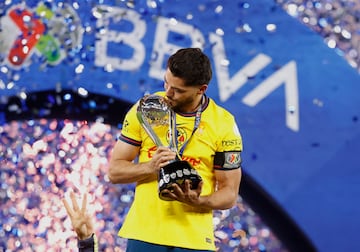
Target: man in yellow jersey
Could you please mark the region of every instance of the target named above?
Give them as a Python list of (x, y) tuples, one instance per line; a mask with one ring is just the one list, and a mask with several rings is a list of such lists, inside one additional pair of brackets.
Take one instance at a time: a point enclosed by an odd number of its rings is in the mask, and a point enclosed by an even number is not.
[[(242, 139), (233, 115), (223, 108), (219, 106), (205, 94), (212, 75), (210, 59), (199, 48), (185, 48), (179, 50), (168, 59), (166, 71), (164, 77), (164, 92), (155, 93), (164, 97), (176, 115), (177, 146), (180, 151), (181, 159), (189, 162), (202, 178), (197, 188), (192, 188), (190, 181), (186, 180), (184, 186), (180, 186), (175, 183), (167, 193), (170, 200), (163, 200), (159, 198), (158, 189), (158, 171), (175, 159), (176, 154), (167, 147), (156, 146), (142, 126), (136, 116), (138, 102), (129, 110), (124, 120), (123, 127), (119, 139), (115, 145), (110, 159), (108, 174), (111, 183), (136, 183), (135, 195), (133, 203), (119, 232), (120, 236), (128, 239), (127, 252), (155, 252), (215, 251), (213, 216), (212, 210), (227, 209), (233, 207), (237, 201), (241, 176), (241, 163)], [(168, 133), (164, 131), (164, 135), (158, 135), (162, 143), (168, 142)]]

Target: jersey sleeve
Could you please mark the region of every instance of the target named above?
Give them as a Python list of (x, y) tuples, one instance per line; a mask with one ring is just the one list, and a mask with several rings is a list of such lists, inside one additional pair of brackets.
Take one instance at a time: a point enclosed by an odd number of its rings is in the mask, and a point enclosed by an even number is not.
[(135, 146), (140, 146), (141, 144), (141, 125), (138, 120), (137, 115), (136, 116), (138, 103), (137, 103), (132, 106), (132, 107), (127, 113), (124, 119), (123, 124), (123, 125), (120, 136), (119, 135), (119, 140), (123, 141)]
[(240, 168), (241, 164), (241, 154), (243, 147), (242, 142), (242, 138), (236, 122), (233, 116), (228, 115), (221, 125), (222, 133), (220, 139), (221, 142), (218, 143), (218, 148), (215, 153), (214, 160), (214, 169), (221, 170), (229, 170), (236, 169)]

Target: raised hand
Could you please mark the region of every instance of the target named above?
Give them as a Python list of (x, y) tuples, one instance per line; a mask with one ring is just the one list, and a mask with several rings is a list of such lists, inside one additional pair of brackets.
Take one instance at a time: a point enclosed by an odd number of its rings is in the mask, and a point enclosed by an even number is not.
[(72, 225), (80, 241), (89, 238), (94, 233), (94, 229), (92, 219), (90, 215), (86, 212), (87, 200), (87, 194), (84, 194), (83, 197), (81, 209), (79, 207), (76, 200), (74, 192), (70, 192), (70, 196), (72, 203), (72, 208), (69, 203), (66, 199), (62, 199), (62, 201), (66, 209), (67, 213), (71, 220)]

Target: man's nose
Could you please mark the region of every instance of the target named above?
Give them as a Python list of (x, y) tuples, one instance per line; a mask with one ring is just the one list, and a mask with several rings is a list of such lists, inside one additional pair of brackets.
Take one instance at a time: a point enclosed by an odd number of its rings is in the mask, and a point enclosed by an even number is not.
[(171, 98), (172, 97), (174, 92), (173, 91), (168, 85), (166, 85), (164, 86), (165, 92), (165, 94), (166, 96)]

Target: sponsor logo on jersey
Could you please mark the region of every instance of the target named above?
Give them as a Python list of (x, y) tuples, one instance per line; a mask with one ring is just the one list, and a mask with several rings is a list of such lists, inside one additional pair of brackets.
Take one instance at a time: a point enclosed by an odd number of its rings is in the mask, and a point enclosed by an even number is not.
[(238, 139), (234, 139), (226, 140), (222, 141), (222, 146), (226, 147), (235, 146), (240, 146), (241, 144), (241, 140), (237, 138)]
[(240, 152), (225, 152), (225, 162), (223, 167), (226, 168), (237, 168), (239, 167), (241, 163), (241, 159)]

